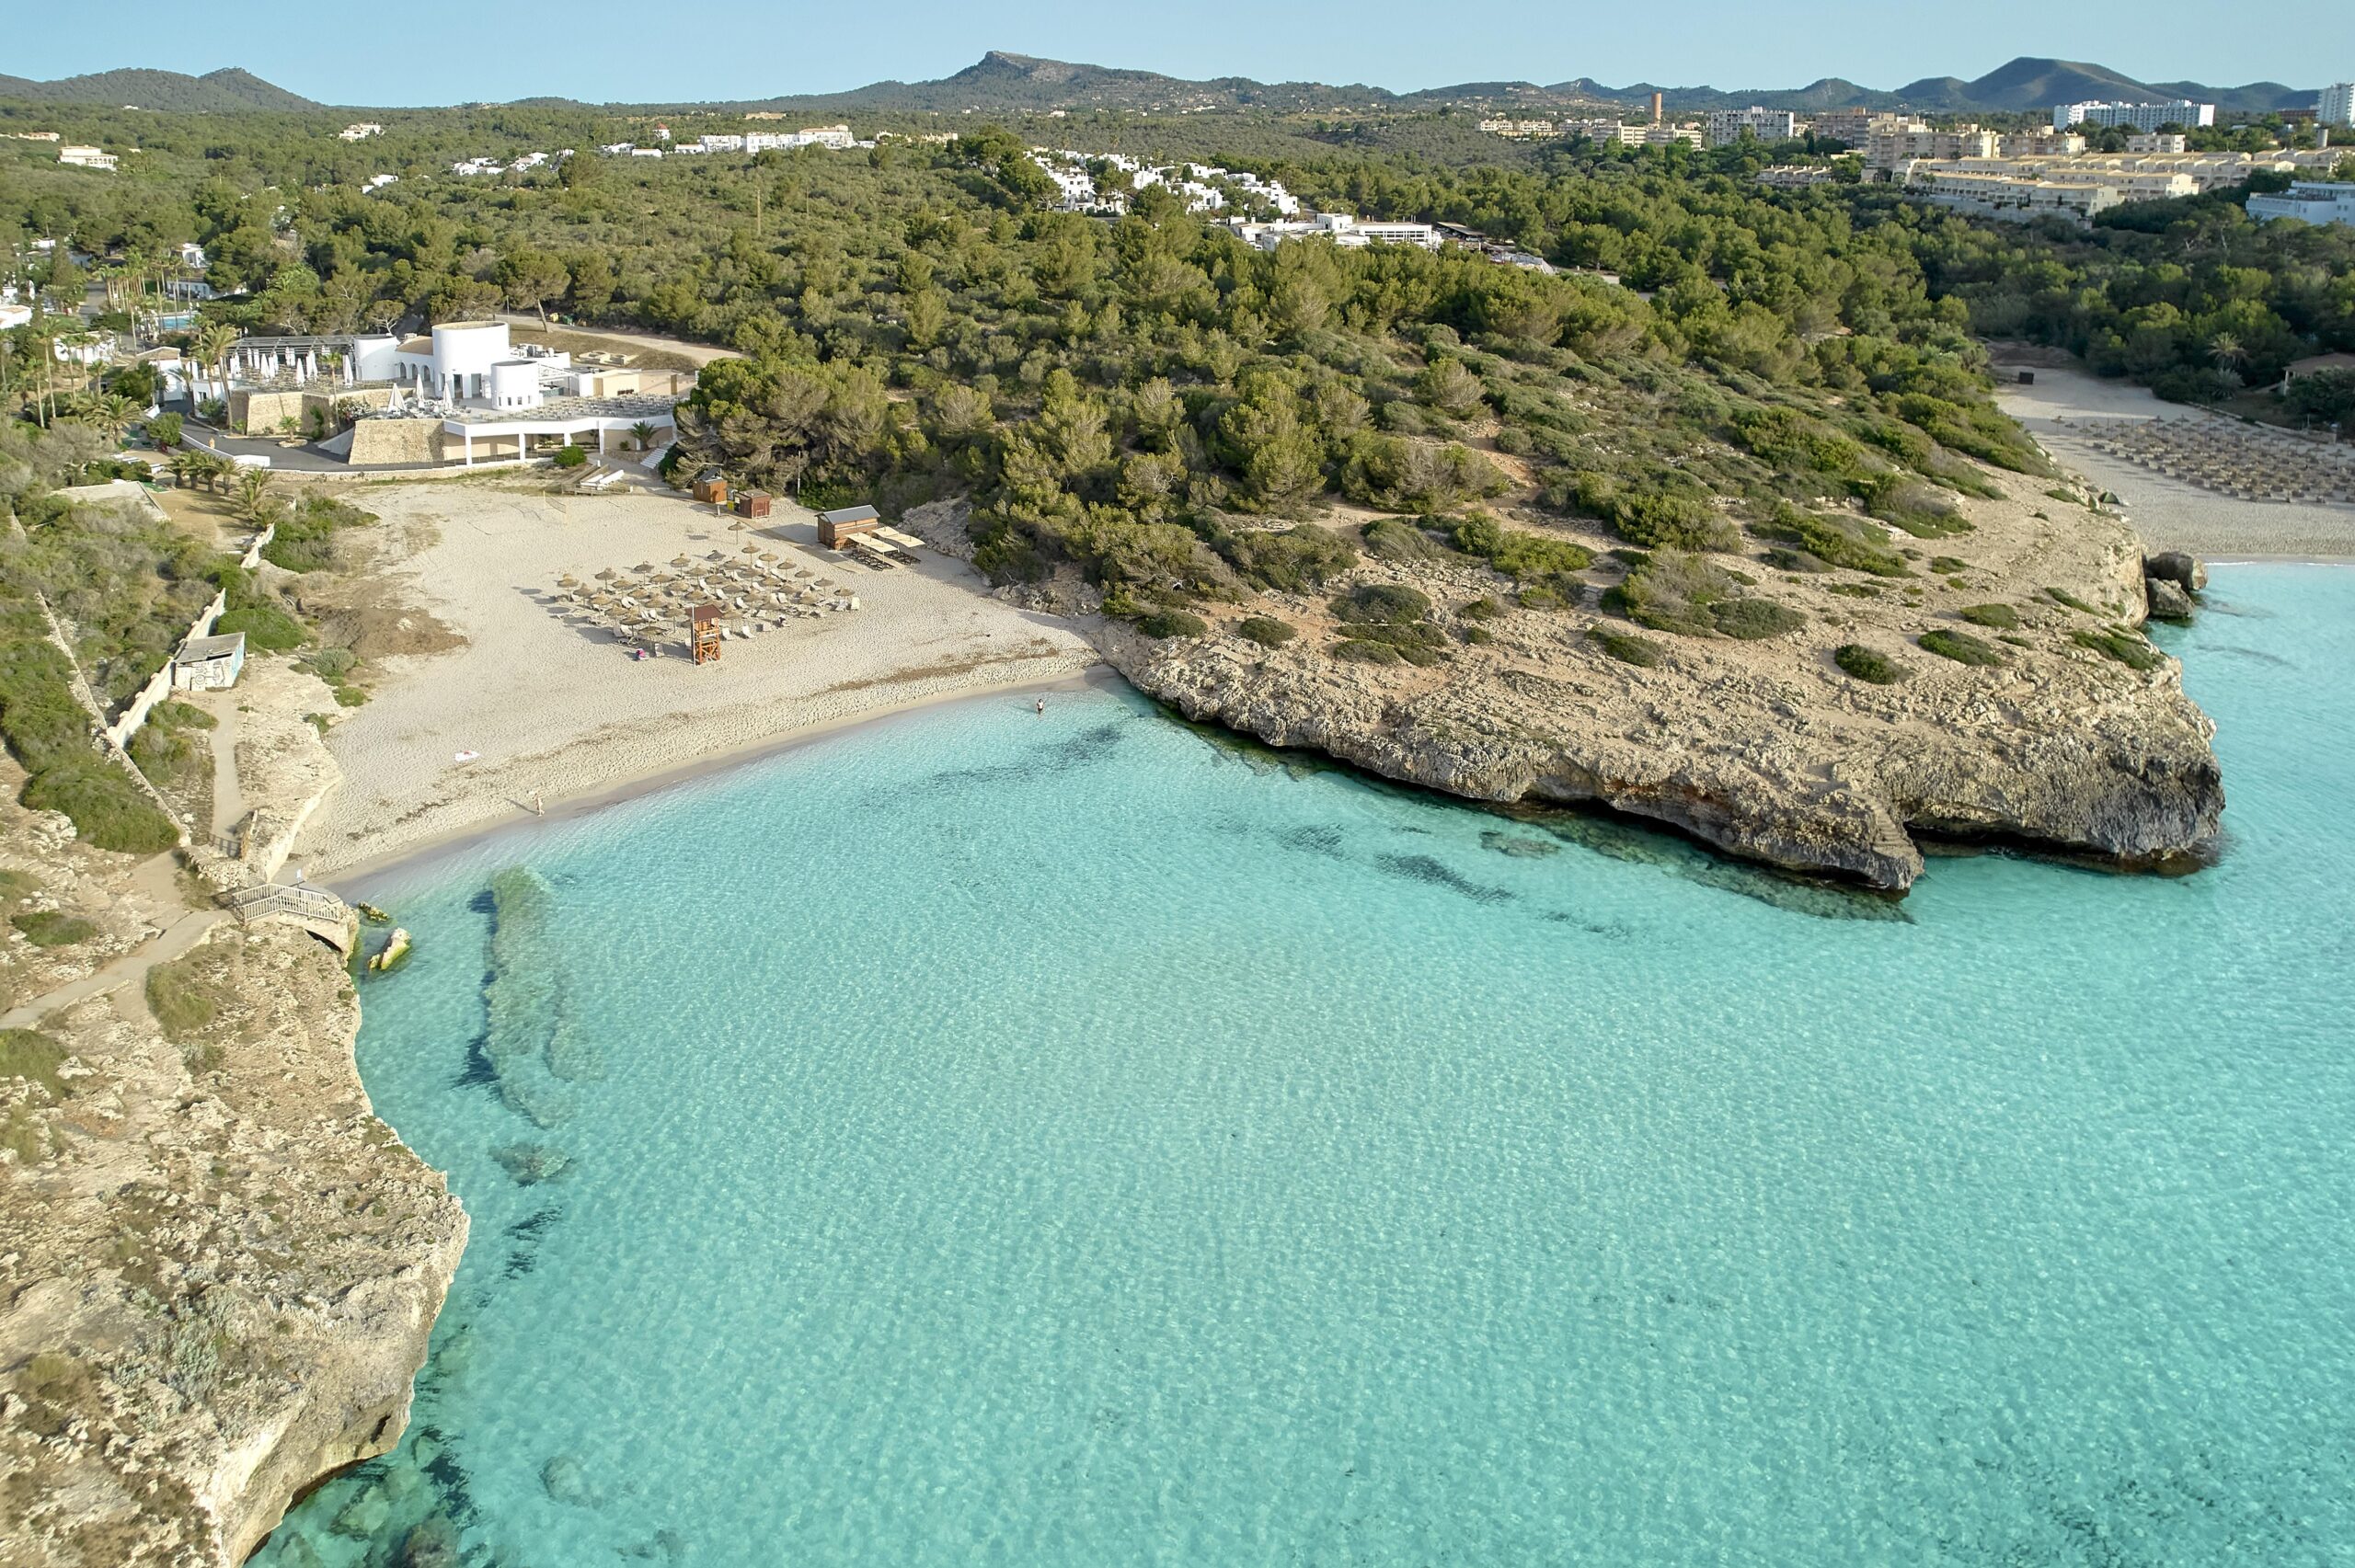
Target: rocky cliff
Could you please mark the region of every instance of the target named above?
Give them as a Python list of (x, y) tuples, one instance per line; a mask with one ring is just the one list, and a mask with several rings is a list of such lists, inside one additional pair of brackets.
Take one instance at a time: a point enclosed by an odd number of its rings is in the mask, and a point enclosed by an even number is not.
[[(1738, 596), (1773, 600), (1790, 624), (1764, 635), (1715, 635), (1696, 612), (1683, 625), (1604, 610), (1645, 560), (1601, 554), (1566, 595), (1529, 595), (1481, 559), (1442, 548), (1372, 556), (1309, 593), (1271, 593), (1205, 611), (1207, 635), (1149, 637), (1123, 620), (1100, 624), (1102, 651), (1135, 686), (1187, 714), (1284, 747), (1314, 748), (1375, 773), (1482, 801), (1596, 804), (1678, 829), (1732, 854), (1902, 891), (1923, 868), (1916, 834), (2019, 842), (2146, 869), (2188, 865), (2214, 841), (2223, 799), (2211, 723), (2181, 690), (2179, 668), (2140, 636), (2147, 608), (2141, 546), (2124, 519), (2015, 476), (1994, 475), (2003, 496), (1968, 503), (1969, 530), (1915, 542), (1896, 539), (1901, 567), (1850, 572), (1786, 549), (1696, 567)], [(1368, 659), (1341, 596), (1367, 586), (1412, 589), (1432, 605), (1413, 625), (1421, 659)], [(1270, 647), (1242, 634), (1246, 615), (1280, 621), (1295, 635)]]
[[(117, 961), (192, 946), (108, 991), (55, 990), (50, 970), (25, 971), (44, 988), (16, 1001), (40, 1014), (0, 1047), (0, 1561), (13, 1565), (231, 1564), (244, 1560), (306, 1485), (391, 1447), (406, 1423), (412, 1380), (466, 1238), (466, 1217), (443, 1183), (373, 1116), (351, 1059), (358, 1000), (335, 952), (291, 926), (215, 921), (199, 890), (181, 891), (168, 856), (142, 864), (76, 843), (64, 821), (15, 805), (17, 779), (0, 779), (0, 886), (89, 921)], [(268, 743), (309, 765), (248, 770), (247, 805), (296, 819), (333, 774), (297, 706)], [(299, 779), (304, 798), (278, 799), (270, 779)], [(266, 715), (245, 713), (250, 751)], [(317, 690), (289, 694), (320, 706)]]

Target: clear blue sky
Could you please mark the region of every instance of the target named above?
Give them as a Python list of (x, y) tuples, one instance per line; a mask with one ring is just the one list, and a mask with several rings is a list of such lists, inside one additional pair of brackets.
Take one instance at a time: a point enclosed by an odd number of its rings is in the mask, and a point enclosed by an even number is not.
[(886, 77), (916, 80), (951, 74), (991, 49), (1194, 77), (1227, 74), (1369, 84), (1402, 90), (1489, 78), (1780, 88), (1834, 74), (1882, 88), (1936, 74), (1972, 78), (2020, 54), (2096, 62), (2142, 80), (2196, 80), (2217, 86), (2270, 78), (2303, 87), (2355, 76), (2355, 31), (2343, 0), (2274, 0), (2257, 25), (2244, 0), (2131, 0), (2097, 6), (2038, 0), (1975, 0), (1935, 8), (1890, 0), (1820, 0), (1798, 6), (1726, 0), (1564, 5), (1558, 0), (1218, 0), (1208, 4), (1050, 3), (1001, 6), (961, 0), (900, 0), (886, 5), (658, 4), (644, 0), (488, 5), (479, 0), (408, 0), (382, 9), (307, 0), (120, 1), (101, 7), (21, 1), (0, 8), (0, 73), (46, 78), (128, 65), (201, 72), (236, 64), (321, 102), (393, 107), (555, 95), (592, 101), (684, 101), (840, 90)]

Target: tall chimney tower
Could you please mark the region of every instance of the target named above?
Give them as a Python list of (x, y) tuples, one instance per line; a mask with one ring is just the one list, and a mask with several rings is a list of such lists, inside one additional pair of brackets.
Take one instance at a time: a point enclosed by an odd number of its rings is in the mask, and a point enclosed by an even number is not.
[(1656, 126), (1663, 121), (1663, 94), (1656, 91), (1650, 97), (1650, 120)]

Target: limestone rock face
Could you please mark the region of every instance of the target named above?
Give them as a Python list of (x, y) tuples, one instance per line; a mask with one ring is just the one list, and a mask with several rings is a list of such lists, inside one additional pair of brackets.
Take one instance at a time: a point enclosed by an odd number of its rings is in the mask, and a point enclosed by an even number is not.
[[(2209, 720), (2185, 695), (2172, 660), (2142, 672), (2103, 654), (2093, 643), (2143, 618), (2142, 552), (2122, 520), (2102, 514), (2039, 519), (2028, 489), (2008, 480), (2004, 499), (1971, 505), (1972, 532), (1934, 542), (1956, 565), (1901, 578), (1760, 573), (1757, 589), (1808, 614), (1802, 629), (1752, 642), (1644, 631), (1593, 609), (1515, 609), (1511, 587), (1481, 563), (1365, 561), (1344, 580), (1416, 586), (1438, 606), (1430, 619), (1453, 643), (1444, 661), (1428, 668), (1337, 659), (1335, 623), (1321, 596), (1268, 596), (1227, 612), (1206, 637), (1150, 640), (1124, 623), (1102, 623), (1097, 635), (1108, 659), (1140, 689), (1185, 713), (1283, 747), (1315, 749), (1379, 774), (1482, 801), (1596, 804), (1678, 829), (1737, 856), (1900, 891), (1924, 864), (1915, 832), (2016, 841), (2145, 868), (2187, 864), (2214, 840), (2224, 798)], [(1961, 610), (2008, 605), (2015, 629), (1983, 644), (1998, 662), (1979, 668), (1936, 656), (1915, 640), (1930, 630), (1973, 631)], [(1854, 643), (1896, 661), (1904, 677), (1885, 686), (1850, 678), (1831, 655)], [(1234, 619), (1281, 612), (1302, 635), (1272, 650), (1234, 634)], [(1640, 636), (1657, 663), (1624, 663), (1591, 634)], [(1473, 621), (1450, 612), (1483, 597), (1500, 610)]]
[(2173, 622), (2188, 622), (2195, 618), (2196, 605), (2190, 595), (2172, 578), (2149, 576), (2144, 581), (2150, 618)]
[[(373, 1115), (351, 1059), (360, 999), (332, 950), (292, 925), (218, 922), (169, 968), (184, 996), (201, 996), (211, 1014), (176, 1013), (167, 1036), (134, 980), (111, 993), (17, 992), (62, 1060), (52, 1082), (0, 1085), (0, 1562), (54, 1568), (238, 1564), (316, 1480), (392, 1448), (408, 1420), (413, 1379), (466, 1239), (467, 1218), (442, 1181)], [(166, 925), (207, 917), (181, 898), (172, 867), (21, 832), (20, 774), (0, 761), (0, 864), (89, 910), (115, 951), (131, 952)], [(297, 822), (334, 780), (333, 765), (298, 715), (264, 714), (273, 692), (316, 707), (317, 696), (270, 666), (247, 689), (248, 744), (284, 732), (287, 766), (241, 764), (249, 806)]]
[(2205, 589), (2208, 578), (2204, 563), (2184, 552), (2165, 552), (2146, 557), (2144, 564), (2145, 576), (2173, 583), (2188, 595)]

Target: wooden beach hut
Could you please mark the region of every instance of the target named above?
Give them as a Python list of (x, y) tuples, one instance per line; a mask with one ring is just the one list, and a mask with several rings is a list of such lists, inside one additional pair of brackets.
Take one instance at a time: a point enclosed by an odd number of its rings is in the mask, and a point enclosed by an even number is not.
[(723, 476), (715, 472), (700, 477), (695, 481), (693, 493), (696, 501), (725, 508), (729, 498), (729, 487)]
[(849, 541), (862, 534), (871, 534), (882, 525), (877, 509), (870, 505), (860, 505), (821, 513), (818, 518), (820, 542), (828, 548), (845, 549)]
[(767, 494), (754, 489), (739, 493), (734, 502), (734, 510), (741, 519), (764, 520), (770, 516), (772, 498)]

